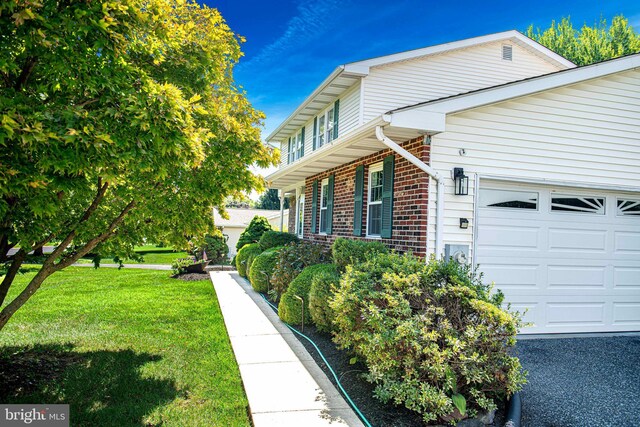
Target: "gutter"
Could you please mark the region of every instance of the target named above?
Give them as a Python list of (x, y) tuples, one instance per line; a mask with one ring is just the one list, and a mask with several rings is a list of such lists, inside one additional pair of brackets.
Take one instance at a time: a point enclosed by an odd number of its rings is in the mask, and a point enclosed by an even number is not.
[[(443, 231), (444, 209), (444, 200), (445, 186), (443, 178), (436, 170), (422, 161), (385, 135), (382, 126), (378, 125), (376, 128), (376, 136), (379, 141), (426, 173), (437, 182), (436, 209), (436, 248), (435, 252), (437, 258), (443, 254)], [(426, 230), (427, 241), (428, 243), (428, 229)]]

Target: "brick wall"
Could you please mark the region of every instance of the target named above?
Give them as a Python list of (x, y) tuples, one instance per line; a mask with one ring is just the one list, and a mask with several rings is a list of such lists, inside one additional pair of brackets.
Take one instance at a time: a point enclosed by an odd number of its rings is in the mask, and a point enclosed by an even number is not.
[[(382, 162), (385, 157), (394, 153), (389, 148), (355, 161), (326, 171), (320, 174), (307, 178), (305, 184), (305, 214), (304, 238), (329, 245), (339, 236), (363, 240), (372, 240), (366, 237), (353, 237), (355, 169), (360, 165), (365, 165), (364, 194), (362, 224), (363, 236), (366, 232), (367, 216), (367, 206), (366, 199), (368, 191), (369, 166)], [(395, 153), (395, 167), (392, 239), (379, 239), (388, 246), (400, 252), (412, 252), (423, 257), (426, 253), (428, 194), (428, 175), (399, 155)], [(335, 173), (334, 190), (333, 233), (329, 235), (311, 234), (312, 193), (313, 182), (316, 178), (319, 182), (317, 206), (319, 211), (321, 181)], [(423, 137), (402, 143), (401, 146), (428, 164), (430, 147), (423, 142)], [(319, 227), (319, 212), (317, 218)]]

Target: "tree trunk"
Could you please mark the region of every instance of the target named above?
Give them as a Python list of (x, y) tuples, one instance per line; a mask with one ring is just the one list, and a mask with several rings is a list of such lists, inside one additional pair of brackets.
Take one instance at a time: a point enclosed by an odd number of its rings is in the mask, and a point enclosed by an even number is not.
[(0, 286), (0, 306), (2, 305), (5, 299), (9, 289), (14, 279), (26, 257), (27, 253), (21, 248), (14, 256), (13, 260)]
[(44, 256), (43, 247), (39, 247), (34, 250), (33, 255), (37, 257), (41, 257)]
[(28, 300), (39, 288), (46, 278), (50, 276), (55, 270), (54, 266), (45, 264), (23, 291), (0, 312), (0, 330), (2, 330), (8, 321), (18, 309), (24, 305)]

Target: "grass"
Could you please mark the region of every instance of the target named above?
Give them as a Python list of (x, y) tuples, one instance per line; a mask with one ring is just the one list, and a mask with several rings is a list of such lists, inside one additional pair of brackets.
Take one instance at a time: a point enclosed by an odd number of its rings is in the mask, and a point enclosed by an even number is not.
[[(179, 258), (184, 258), (189, 256), (188, 252), (176, 251), (170, 247), (158, 247), (154, 245), (137, 246), (134, 250), (144, 258), (142, 262), (130, 260), (123, 261), (128, 264), (163, 264), (170, 265), (175, 260)], [(111, 264), (116, 263), (110, 258), (105, 258), (101, 260), (101, 264)], [(90, 258), (86, 258), (78, 261), (81, 263), (89, 263), (93, 262)]]
[[(169, 278), (165, 271), (69, 268), (51, 276), (25, 306), (19, 310), (0, 333), (0, 403), (67, 403), (71, 405), (71, 424), (77, 426), (201, 426), (207, 425), (248, 426), (247, 404), (239, 374), (213, 288), (210, 281), (187, 282)], [(8, 298), (18, 293), (35, 273), (34, 267), (31, 272), (18, 276)]]

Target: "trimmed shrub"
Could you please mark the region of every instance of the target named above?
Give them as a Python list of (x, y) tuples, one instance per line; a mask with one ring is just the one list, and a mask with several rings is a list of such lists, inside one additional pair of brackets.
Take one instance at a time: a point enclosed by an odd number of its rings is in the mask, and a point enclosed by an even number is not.
[(330, 254), (328, 250), (325, 246), (319, 244), (306, 241), (301, 241), (294, 243), (290, 243), (281, 250), (272, 281), (273, 288), (279, 296), (285, 293), (289, 285), (304, 268), (312, 265), (330, 262)]
[(278, 315), (283, 321), (292, 325), (298, 325), (302, 323), (301, 302), (296, 296), (303, 298), (304, 312), (304, 319), (305, 323), (311, 323), (311, 317), (309, 311), (309, 293), (313, 278), (319, 274), (327, 272), (335, 271), (335, 266), (328, 264), (318, 264), (304, 268), (300, 273), (290, 284), (286, 292), (282, 294), (280, 302), (278, 306)]
[(269, 289), (269, 285), (278, 257), (278, 253), (281, 247), (275, 247), (263, 252), (255, 257), (250, 265), (249, 278), (253, 288), (258, 292), (267, 292)]
[(228, 246), (226, 242), (226, 238), (218, 228), (213, 234), (205, 236), (203, 245), (199, 251), (199, 255), (202, 259), (203, 251), (206, 252), (208, 260), (213, 263), (221, 263), (227, 260), (227, 257), (229, 250)]
[(309, 312), (312, 321), (320, 331), (329, 332), (333, 331), (333, 320), (334, 314), (328, 302), (333, 296), (340, 281), (340, 277), (337, 268), (334, 264), (326, 264), (327, 268), (322, 270), (315, 275), (312, 280), (309, 292)]
[(351, 349), (368, 367), (367, 379), (375, 385), (375, 396), (385, 402), (395, 402), (420, 413), (426, 423), (434, 421), (454, 423), (465, 416), (474, 417), (481, 411), (489, 411), (497, 408), (497, 403), (519, 390), (526, 381), (518, 359), (510, 355), (521, 320), (520, 315), (500, 308), (503, 297), (500, 292), (491, 296), (491, 286), (483, 285), (475, 271), (454, 262), (432, 260), (427, 264), (413, 255), (377, 254), (363, 263), (348, 267), (330, 304), (335, 314), (334, 323), (336, 329), (334, 340), (340, 347)]
[(248, 244), (254, 243), (258, 243), (264, 232), (271, 230), (271, 225), (265, 217), (259, 216), (254, 216), (247, 228), (242, 232), (240, 236), (237, 244), (235, 249), (239, 250), (244, 246)]
[(248, 272), (250, 267), (250, 258), (254, 257), (262, 252), (258, 244), (254, 242), (254, 244), (245, 245), (239, 250), (235, 258), (236, 264), (236, 268), (239, 274), (243, 277), (247, 277)]
[(271, 249), (269, 248), (284, 246), (290, 243), (299, 241), (299, 239), (296, 235), (286, 232), (275, 231), (271, 230), (272, 231), (266, 231), (262, 236), (259, 241), (260, 247), (264, 250)]
[(331, 248), (333, 261), (337, 266), (340, 272), (344, 272), (347, 265), (357, 264), (366, 261), (367, 257), (379, 253), (388, 253), (389, 251), (387, 247), (380, 241), (362, 241), (339, 237), (334, 242)]

